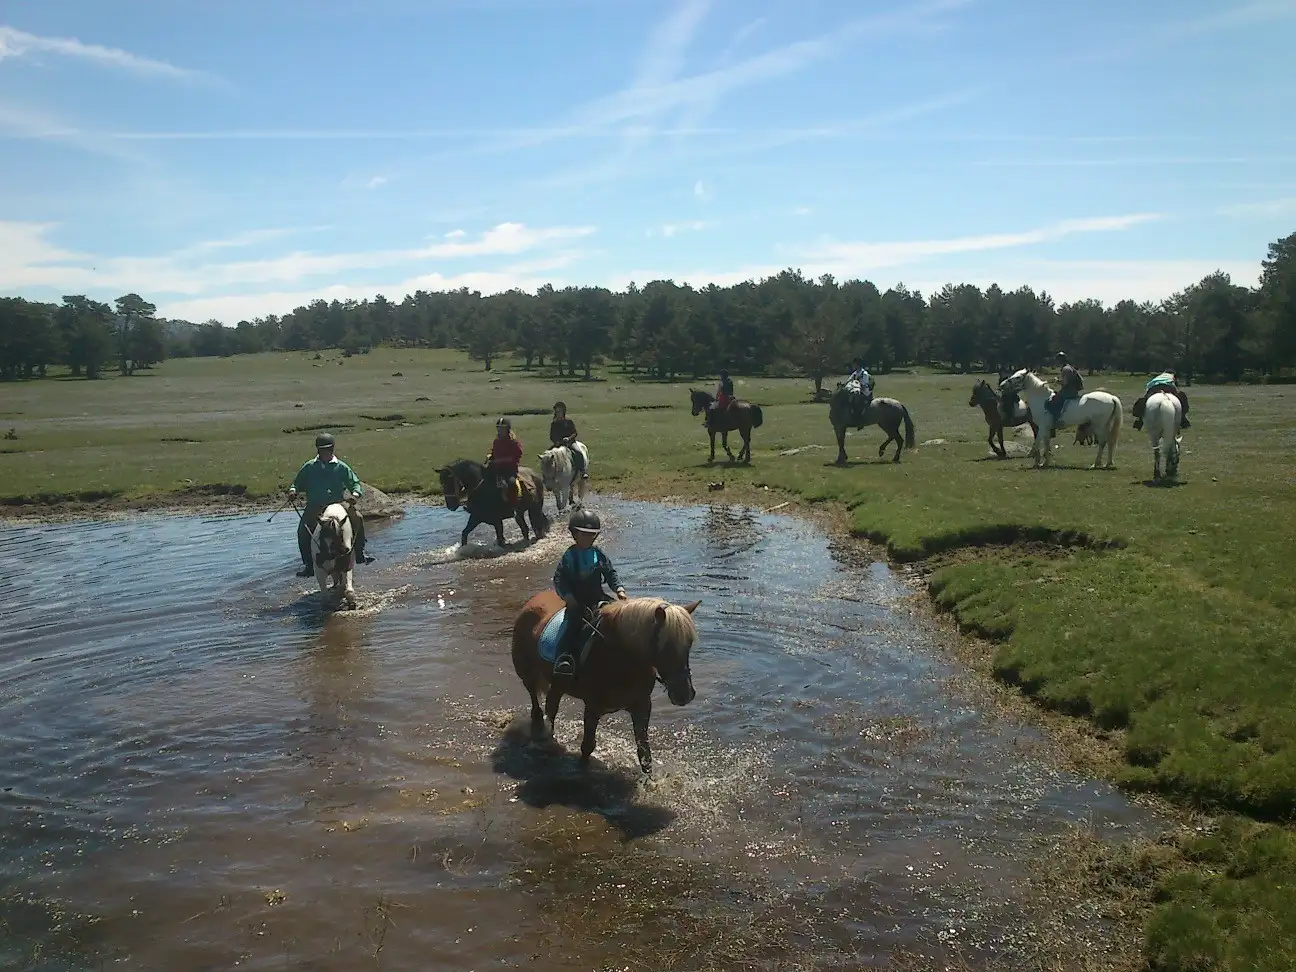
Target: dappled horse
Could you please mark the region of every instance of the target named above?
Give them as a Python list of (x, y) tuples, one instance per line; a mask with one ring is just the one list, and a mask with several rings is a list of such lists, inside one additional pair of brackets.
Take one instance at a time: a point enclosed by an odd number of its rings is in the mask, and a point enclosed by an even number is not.
[(519, 467), (517, 478), (521, 490), (521, 497), (516, 506), (509, 503), (498, 488), (498, 479), (481, 463), (467, 459), (460, 459), (440, 469), (439, 474), (446, 507), (452, 511), (464, 507), (470, 517), (461, 535), (461, 546), (465, 545), (472, 530), (484, 523), (494, 526), (498, 546), (505, 546), (502, 522), (511, 516), (518, 525), (524, 542), (530, 539), (525, 517), (528, 513), (537, 541), (546, 535), (550, 524), (544, 509), (544, 484), (534, 471), (524, 466)]
[(1067, 401), (1057, 421), (1045, 406), (1054, 393), (1049, 385), (1028, 369), (1020, 369), (1001, 383), (1000, 390), (1017, 393), (1025, 400), (1039, 425), (1032, 452), (1036, 468), (1048, 467), (1051, 457), (1050, 440), (1055, 429), (1069, 425), (1080, 427), (1090, 423), (1098, 449), (1092, 468), (1100, 468), (1104, 449), (1107, 454), (1106, 469), (1113, 469), (1114, 453), (1122, 423), (1123, 409), (1119, 398), (1103, 390), (1086, 393)]
[(1034, 435), (1038, 437), (1038, 428), (1032, 417), (1029, 407), (1015, 394), (1011, 393), (1006, 397), (1001, 397), (987, 381), (979, 379), (974, 386), (968, 406), (981, 408), (989, 428), (987, 442), (994, 453), (1001, 459), (1007, 459), (1007, 452), (1004, 443), (1004, 427), (1014, 428), (1029, 423)]
[(1147, 396), (1143, 413), (1143, 422), (1151, 444), (1154, 456), (1154, 482), (1162, 482), (1162, 462), (1164, 458), (1165, 476), (1168, 480), (1177, 478), (1180, 459), (1181, 433), (1183, 415), (1181, 400), (1171, 389), (1153, 389)]
[[(652, 762), (648, 735), (654, 685), (661, 681), (672, 704), (684, 706), (695, 698), (688, 656), (698, 634), (692, 616), (700, 601), (681, 607), (658, 598), (641, 597), (605, 604), (597, 614), (596, 631), (582, 646), (575, 677), (553, 677), (553, 668), (566, 610), (562, 599), (550, 589), (530, 597), (515, 620), (512, 642), (512, 657), (515, 670), (531, 696), (531, 736), (537, 741), (552, 737), (561, 698), (567, 694), (584, 701), (584, 732), (581, 747), (581, 765), (587, 765), (596, 744), (596, 729), (602, 716), (622, 710), (630, 712), (640, 767), (650, 775)], [(543, 713), (539, 702), (542, 693), (545, 698)]]
[[(847, 427), (853, 426), (858, 430), (871, 425), (877, 425), (887, 433), (887, 439), (878, 447), (878, 457), (881, 458), (886, 448), (893, 440), (897, 445), (892, 462), (899, 463), (902, 448), (915, 449), (915, 435), (913, 422), (905, 406), (897, 400), (883, 397), (868, 400), (861, 390), (858, 382), (838, 382), (830, 400), (829, 418), (834, 430), (839, 448), (836, 465), (845, 465), (848, 460), (844, 446)], [(905, 433), (903, 440), (900, 433), (901, 423), (904, 427)]]
[[(554, 496), (557, 510), (561, 515), (569, 504), (579, 508), (583, 504), (588, 482), (589, 458), (587, 449), (582, 442), (576, 441), (571, 446), (561, 445), (552, 447), (539, 455), (543, 484)], [(576, 475), (571, 451), (578, 451), (584, 459), (584, 475)]]
[(327, 601), (331, 597), (334, 608), (344, 603), (349, 608), (355, 608), (357, 603), (353, 587), (354, 553), (354, 534), (347, 508), (342, 503), (332, 503), (323, 510), (311, 535), (311, 544), (314, 572), (322, 597)]
[[(716, 398), (704, 390), (690, 389), (693, 417), (706, 411), (706, 426), (710, 439), (710, 454), (708, 462), (715, 462), (715, 437), (717, 432), (721, 433), (723, 447), (731, 462), (738, 461), (751, 462), (751, 430), (763, 424), (763, 414), (760, 406), (734, 398), (725, 409), (710, 409)], [(743, 446), (736, 460), (727, 443), (728, 431), (739, 431), (743, 440)]]

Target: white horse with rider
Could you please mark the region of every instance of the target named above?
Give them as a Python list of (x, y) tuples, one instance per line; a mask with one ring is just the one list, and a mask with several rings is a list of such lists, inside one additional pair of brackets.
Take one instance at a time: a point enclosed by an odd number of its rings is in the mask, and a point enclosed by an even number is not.
[[(1047, 383), (1027, 369), (1020, 369), (1000, 383), (1000, 391), (1013, 391), (1026, 401), (1039, 427), (1032, 451), (1036, 468), (1048, 467), (1051, 456), (1050, 441), (1055, 429), (1068, 426), (1079, 427), (1089, 423), (1099, 446), (1092, 468), (1113, 468), (1114, 453), (1123, 419), (1123, 409), (1119, 398), (1105, 391), (1088, 392), (1065, 402), (1058, 418), (1045, 407), (1054, 393)], [(1106, 465), (1101, 466), (1104, 450), (1107, 454)]]
[(341, 503), (332, 503), (323, 510), (311, 535), (311, 547), (315, 577), (325, 601), (331, 599), (335, 608), (344, 603), (353, 610), (358, 605), (353, 587), (354, 555), (354, 533), (346, 506)]
[[(585, 444), (577, 440), (569, 445), (554, 446), (540, 454), (540, 469), (545, 488), (553, 494), (558, 512), (563, 513), (569, 504), (576, 508), (582, 508), (587, 489), (589, 474), (589, 455)], [(572, 452), (578, 452), (583, 461), (583, 473), (577, 474)]]
[(1177, 477), (1180, 458), (1181, 432), (1183, 417), (1182, 405), (1173, 385), (1150, 384), (1143, 415), (1143, 423), (1149, 437), (1154, 457), (1154, 481), (1161, 482), (1163, 459), (1166, 479), (1173, 479)]

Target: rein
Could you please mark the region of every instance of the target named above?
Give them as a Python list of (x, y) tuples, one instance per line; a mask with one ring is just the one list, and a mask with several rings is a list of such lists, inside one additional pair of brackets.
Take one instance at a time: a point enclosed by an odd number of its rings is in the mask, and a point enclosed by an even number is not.
[[(669, 690), (669, 683), (661, 676), (659, 661), (661, 630), (665, 621), (654, 624), (649, 644), (651, 661), (653, 661), (655, 680)], [(677, 679), (690, 675), (690, 666), (686, 663), (676, 677)]]

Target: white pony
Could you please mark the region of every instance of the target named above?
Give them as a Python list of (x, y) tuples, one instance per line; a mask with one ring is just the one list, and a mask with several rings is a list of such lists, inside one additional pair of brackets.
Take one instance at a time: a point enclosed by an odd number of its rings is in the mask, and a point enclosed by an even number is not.
[(330, 593), (330, 580), (334, 607), (340, 606), (345, 601), (347, 608), (356, 608), (357, 602), (353, 588), (354, 555), (353, 530), (346, 506), (340, 503), (332, 503), (323, 510), (311, 536), (315, 576), (322, 596), (327, 599)]
[(1147, 397), (1144, 415), (1144, 424), (1150, 440), (1154, 456), (1154, 480), (1160, 483), (1162, 479), (1162, 459), (1164, 458), (1166, 478), (1173, 479), (1177, 476), (1180, 457), (1182, 406), (1177, 396), (1168, 390), (1154, 391)]
[[(558, 512), (562, 513), (569, 504), (577, 508), (582, 507), (586, 492), (589, 472), (589, 460), (587, 448), (582, 442), (577, 441), (571, 446), (555, 446), (540, 454), (540, 466), (544, 487), (554, 495)], [(584, 476), (575, 476), (571, 450), (579, 451), (584, 460)]]
[(1026, 369), (1021, 369), (1000, 383), (1001, 393), (1004, 389), (1015, 391), (1027, 402), (1038, 425), (1038, 431), (1032, 451), (1036, 468), (1047, 466), (1050, 460), (1050, 440), (1055, 428), (1069, 425), (1080, 426), (1089, 421), (1094, 431), (1098, 449), (1092, 468), (1100, 468), (1104, 448), (1107, 452), (1106, 469), (1113, 468), (1114, 452), (1122, 422), (1123, 410), (1119, 398), (1104, 391), (1089, 392), (1066, 402), (1059, 420), (1055, 421), (1052, 414), (1044, 407), (1053, 393), (1048, 384)]

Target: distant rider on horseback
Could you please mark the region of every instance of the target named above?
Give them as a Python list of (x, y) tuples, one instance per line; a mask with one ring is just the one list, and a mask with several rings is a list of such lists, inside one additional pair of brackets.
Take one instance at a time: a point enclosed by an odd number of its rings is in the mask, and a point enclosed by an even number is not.
[(565, 402), (559, 401), (553, 405), (553, 419), (549, 432), (552, 447), (564, 446), (568, 448), (575, 474), (588, 478), (585, 465), (585, 457), (580, 451), (574, 448), (578, 435), (577, 429), (573, 420), (567, 417)]
[(1135, 418), (1134, 429), (1139, 430), (1143, 428), (1143, 418), (1147, 402), (1151, 395), (1163, 392), (1168, 392), (1175, 395), (1179, 399), (1182, 409), (1181, 428), (1186, 429), (1191, 427), (1188, 418), (1188, 402), (1186, 393), (1177, 388), (1177, 374), (1173, 371), (1168, 371), (1160, 374), (1148, 381), (1145, 387), (1145, 394), (1134, 403), (1132, 413)]
[(357, 564), (373, 562), (373, 558), (364, 554), (366, 541), (363, 519), (356, 510), (356, 500), (364, 493), (360, 481), (348, 464), (335, 456), (335, 437), (328, 433), (320, 433), (316, 438), (317, 457), (303, 464), (288, 490), (289, 499), (294, 499), (299, 491), (306, 493), (306, 505), (300, 519), (297, 536), (303, 566), (296, 576), (307, 577), (314, 576), (311, 542), (312, 533), (326, 507), (334, 503), (345, 503), (354, 536), (354, 556)]
[(567, 609), (560, 646), (554, 669), (554, 676), (574, 676), (576, 668), (576, 655), (589, 631), (594, 630), (599, 608), (611, 599), (603, 589), (604, 582), (614, 590), (617, 599), (626, 600), (627, 596), (612, 562), (602, 550), (594, 544), (601, 529), (600, 518), (590, 510), (579, 510), (570, 517), (569, 526), (574, 542), (564, 553), (555, 571), (553, 579), (554, 590), (563, 598)]
[(1083, 389), (1083, 379), (1080, 374), (1069, 362), (1065, 352), (1058, 352), (1057, 359), (1061, 365), (1061, 371), (1060, 378), (1061, 390), (1046, 402), (1045, 407), (1056, 422), (1060, 422), (1062, 413), (1066, 403), (1071, 400), (1078, 399)]
[(496, 424), (497, 435), (492, 443), (486, 458), (486, 464), (488, 471), (496, 476), (498, 487), (505, 504), (511, 508), (515, 505), (518, 492), (518, 480), (519, 468), (523, 453), (522, 443), (513, 434), (510, 420), (506, 417), (500, 417)]
[(726, 369), (721, 369), (719, 373), (719, 380), (714, 402), (708, 408), (704, 418), (704, 427), (709, 427), (712, 420), (712, 416), (728, 409), (735, 400), (734, 395), (734, 384)]

